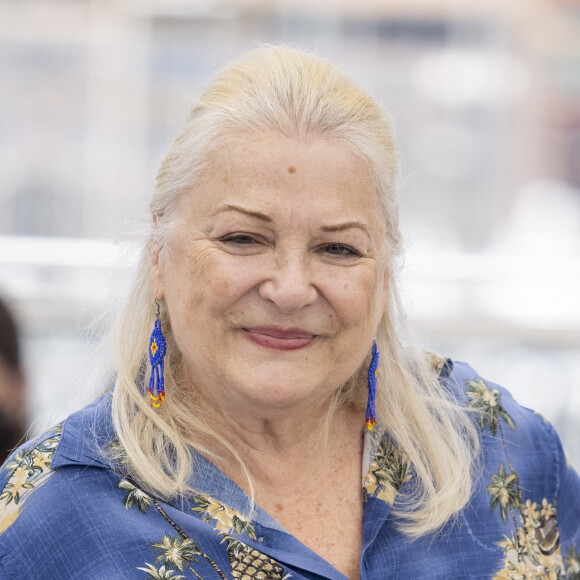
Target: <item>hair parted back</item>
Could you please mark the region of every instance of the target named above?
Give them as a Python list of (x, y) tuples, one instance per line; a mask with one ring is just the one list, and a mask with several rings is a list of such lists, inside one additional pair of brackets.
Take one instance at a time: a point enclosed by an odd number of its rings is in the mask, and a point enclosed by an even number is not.
[[(170, 361), (166, 365), (166, 398), (160, 409), (152, 409), (145, 389), (147, 342), (155, 317), (154, 298), (148, 281), (152, 254), (170, 241), (173, 211), (180, 196), (194, 190), (210, 164), (229, 142), (263, 132), (276, 132), (288, 137), (305, 140), (323, 139), (338, 142), (365, 161), (373, 175), (385, 218), (386, 248), (391, 272), (389, 306), (376, 335), (380, 356), (376, 403), (378, 424), (388, 429), (389, 435), (411, 462), (416, 483), (413, 494), (397, 512), (400, 528), (413, 537), (437, 529), (464, 506), (471, 495), (474, 460), (478, 453), (477, 435), (465, 411), (448, 397), (424, 354), (412, 348), (398, 296), (396, 259), (401, 251), (396, 194), (397, 158), (390, 125), (384, 111), (350, 77), (328, 61), (298, 49), (280, 45), (259, 47), (221, 69), (195, 100), (184, 125), (161, 164), (150, 206), (151, 228), (132, 289), (115, 329), (116, 381), (113, 393), (113, 420), (119, 444), (108, 451), (119, 461), (123, 461), (134, 481), (159, 497), (170, 498), (193, 492), (186, 484), (194, 468), (191, 449), (215, 458), (215, 454), (200, 442), (211, 438), (240, 461), (252, 489), (251, 474), (235, 450), (221, 434), (213, 431), (210, 418), (203, 416), (177, 373), (180, 355), (166, 310), (162, 307), (161, 316)], [(366, 405), (366, 360), (345, 386), (337, 392), (331, 409), (335, 411), (346, 401)]]

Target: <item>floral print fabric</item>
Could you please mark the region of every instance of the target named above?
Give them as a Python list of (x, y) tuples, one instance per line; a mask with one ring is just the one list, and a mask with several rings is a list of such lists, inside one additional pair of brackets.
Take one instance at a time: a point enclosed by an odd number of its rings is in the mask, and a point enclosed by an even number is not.
[[(196, 457), (196, 471), (190, 483), (200, 492), (193, 497), (167, 504), (138, 488), (127, 476), (110, 464), (102, 451), (114, 437), (110, 420), (110, 395), (70, 417), (61, 425), (15, 452), (0, 472), (0, 578), (167, 579), (201, 578), (206, 579), (344, 579), (343, 575), (284, 530), (275, 520), (257, 506), (251, 512), (249, 497), (204, 457)], [(483, 451), (481, 476), (470, 504), (439, 532), (413, 541), (398, 532), (390, 508), (413, 490), (413, 467), (385, 433), (375, 430), (367, 435), (362, 496), (364, 515), (360, 573), (362, 579), (457, 579), (462, 578), (511, 579), (580, 579), (580, 478), (567, 462), (558, 438), (550, 424), (540, 416), (517, 405), (505, 390), (482, 379), (466, 365), (434, 357), (442, 381), (464, 401), (480, 431)]]

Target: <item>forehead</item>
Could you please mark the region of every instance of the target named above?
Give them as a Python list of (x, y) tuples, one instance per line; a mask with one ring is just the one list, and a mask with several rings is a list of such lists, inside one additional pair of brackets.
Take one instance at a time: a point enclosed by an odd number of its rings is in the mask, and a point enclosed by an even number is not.
[[(229, 143), (227, 147), (216, 156), (213, 165), (218, 166), (224, 174), (232, 175), (241, 180), (271, 179), (276, 176), (288, 183), (304, 183), (299, 177), (307, 175), (312, 185), (334, 182), (336, 187), (346, 182), (352, 186), (356, 180), (362, 187), (371, 187), (371, 173), (363, 161), (337, 141), (328, 139), (318, 139), (308, 140), (291, 138), (275, 133), (259, 133), (254, 135), (238, 139)], [(288, 179), (288, 174), (293, 175), (294, 179)]]
[(342, 217), (366, 219), (370, 225), (382, 215), (379, 198), (376, 192), (375, 181), (367, 163), (336, 140), (318, 138), (310, 140), (290, 138), (277, 133), (258, 133), (229, 141), (226, 146), (220, 147), (208, 165), (204, 175), (192, 193), (192, 202), (198, 215), (209, 212), (219, 204), (235, 204), (250, 205), (252, 209), (268, 212), (282, 210), (287, 214), (291, 212), (318, 216), (322, 211), (335, 220)]

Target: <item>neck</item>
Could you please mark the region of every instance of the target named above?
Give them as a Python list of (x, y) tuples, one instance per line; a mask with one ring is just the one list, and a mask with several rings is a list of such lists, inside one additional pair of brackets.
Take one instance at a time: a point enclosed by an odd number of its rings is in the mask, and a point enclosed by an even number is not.
[[(311, 403), (293, 408), (260, 410), (256, 408), (250, 409), (234, 405), (220, 404), (217, 408), (206, 401), (204, 407), (212, 412), (208, 416), (214, 417), (213, 428), (224, 437), (230, 452), (224, 453), (224, 445), (214, 441), (205, 443), (223, 460), (217, 462), (218, 466), (248, 493), (248, 478), (240, 464), (239, 457), (248, 468), (256, 489), (285, 486), (291, 481), (311, 481), (314, 475), (327, 473), (336, 463), (336, 455), (348, 450), (358, 456), (362, 451), (362, 434), (364, 423), (364, 411), (350, 407), (331, 411), (331, 401), (317, 404)], [(232, 448), (238, 458), (231, 453)]]

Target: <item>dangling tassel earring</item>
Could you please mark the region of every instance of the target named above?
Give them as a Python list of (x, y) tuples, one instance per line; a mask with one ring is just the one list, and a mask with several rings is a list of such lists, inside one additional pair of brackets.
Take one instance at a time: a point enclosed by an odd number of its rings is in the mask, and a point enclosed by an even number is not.
[(159, 407), (165, 398), (164, 381), (164, 357), (166, 353), (166, 341), (161, 329), (160, 314), (160, 306), (155, 298), (155, 302), (157, 307), (155, 324), (150, 338), (149, 349), (149, 355), (151, 367), (151, 374), (149, 384), (149, 394), (152, 404), (155, 408)]
[(378, 373), (378, 367), (379, 355), (376, 343), (373, 343), (372, 352), (372, 356), (367, 375), (367, 382), (369, 391), (366, 415), (366, 425), (368, 430), (371, 431), (376, 423), (375, 414), (375, 405), (376, 385)]

